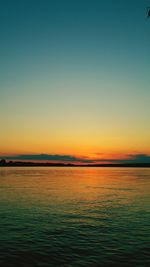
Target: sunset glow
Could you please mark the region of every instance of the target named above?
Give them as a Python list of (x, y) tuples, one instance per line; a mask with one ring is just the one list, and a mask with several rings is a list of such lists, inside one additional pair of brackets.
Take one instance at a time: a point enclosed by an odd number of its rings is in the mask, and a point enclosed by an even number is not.
[(113, 2), (108, 0), (109, 4), (104, 1), (95, 1), (94, 6), (90, 1), (86, 1), (86, 5), (81, 1), (58, 1), (59, 5), (53, 1), (45, 1), (43, 6), (40, 1), (23, 1), (23, 3), (9, 1), (9, 5), (3, 2), (1, 9), (1, 38), (0, 101), (0, 156), (44, 154), (55, 155), (67, 155), (95, 160), (101, 159), (125, 159), (131, 154), (141, 154), (150, 155), (150, 137), (149, 108), (150, 93), (149, 86), (149, 65), (150, 57), (149, 50), (150, 36), (149, 32), (150, 24), (141, 13), (144, 7), (143, 1), (137, 1), (136, 8), (133, 1), (117, 1)]

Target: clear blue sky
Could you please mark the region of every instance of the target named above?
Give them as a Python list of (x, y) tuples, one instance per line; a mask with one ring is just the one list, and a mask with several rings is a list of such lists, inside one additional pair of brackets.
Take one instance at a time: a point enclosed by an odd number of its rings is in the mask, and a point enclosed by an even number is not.
[(16, 153), (55, 153), (86, 154), (111, 151), (113, 153), (126, 152), (150, 153), (150, 125), (149, 121), (150, 83), (150, 19), (146, 20), (146, 7), (150, 5), (150, 1), (136, 0), (48, 0), (1, 0), (0, 7), (0, 113), (1, 120), (0, 149), (1, 154)]

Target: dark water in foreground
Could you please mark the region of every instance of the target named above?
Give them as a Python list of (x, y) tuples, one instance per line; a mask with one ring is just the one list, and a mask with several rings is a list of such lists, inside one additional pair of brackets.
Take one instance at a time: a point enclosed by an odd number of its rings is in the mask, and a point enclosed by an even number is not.
[(149, 235), (150, 231), (150, 215), (149, 210), (150, 198), (149, 194), (150, 190), (150, 169), (97, 168), (29, 168), (0, 168), (0, 267), (10, 266), (29, 267), (41, 266), (44, 267), (56, 266), (77, 267), (83, 266), (87, 267), (110, 266), (150, 266), (150, 239)]

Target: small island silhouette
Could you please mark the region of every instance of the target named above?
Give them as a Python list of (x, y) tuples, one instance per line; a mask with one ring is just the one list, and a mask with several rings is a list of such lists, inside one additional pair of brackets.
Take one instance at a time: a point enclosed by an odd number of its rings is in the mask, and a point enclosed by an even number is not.
[(93, 164), (95, 163), (89, 164), (83, 164), (75, 163), (77, 164), (69, 163), (64, 163), (58, 162), (59, 163), (42, 162), (33, 162), (27, 161), (29, 162), (17, 161), (6, 161), (5, 159), (1, 159), (0, 162), (0, 167), (128, 167), (145, 168), (150, 168), (150, 163), (113, 163)]

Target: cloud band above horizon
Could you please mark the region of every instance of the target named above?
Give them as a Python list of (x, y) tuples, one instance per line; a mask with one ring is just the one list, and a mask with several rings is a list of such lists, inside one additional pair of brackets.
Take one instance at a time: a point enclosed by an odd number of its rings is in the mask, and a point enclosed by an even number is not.
[(110, 163), (115, 163), (113, 164), (121, 163), (119, 164), (128, 163), (150, 163), (150, 155), (146, 154), (138, 153), (140, 154), (132, 154), (124, 155), (124, 157), (119, 158), (119, 157), (114, 159), (113, 157), (111, 158), (103, 157), (105, 158), (88, 158), (75, 156), (71, 155), (55, 154), (26, 154), (10, 156), (9, 155), (5, 156), (2, 156), (0, 157), (6, 160), (23, 161), (42, 161), (55, 162), (74, 163), (78, 164), (79, 163), (87, 164)]

